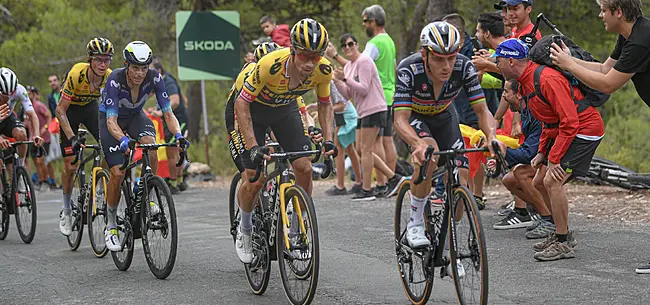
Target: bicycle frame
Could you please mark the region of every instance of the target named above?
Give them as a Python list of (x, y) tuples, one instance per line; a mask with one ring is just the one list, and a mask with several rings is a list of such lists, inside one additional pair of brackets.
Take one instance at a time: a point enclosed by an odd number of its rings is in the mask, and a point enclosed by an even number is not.
[[(93, 162), (93, 166), (91, 174), (91, 181), (95, 181), (96, 173), (103, 168), (101, 168), (101, 153), (100, 155), (101, 147), (98, 145), (82, 145), (74, 160), (70, 163), (73, 165), (78, 164), (80, 159), (81, 161), (76, 171), (76, 175), (78, 176), (81, 183), (80, 196), (87, 196), (89, 187), (86, 181), (86, 176), (85, 165), (92, 160)], [(87, 208), (93, 208), (93, 214), (97, 214), (97, 206), (94, 197), (93, 199), (93, 207), (82, 206), (82, 214), (83, 224), (87, 224)], [(84, 158), (84, 149), (92, 149), (93, 151), (89, 157)], [(96, 185), (93, 183), (91, 190), (94, 195), (96, 190)], [(85, 142), (85, 139), (82, 134), (81, 142)], [(87, 202), (85, 199), (83, 202)]]
[(33, 143), (33, 141), (17, 141), (12, 143), (11, 142), (11, 147), (2, 151), (2, 162), (0, 178), (1, 180), (3, 190), (2, 191), (2, 198), (6, 206), (7, 211), (9, 215), (15, 214), (16, 202), (17, 198), (12, 198), (11, 194), (13, 193), (12, 187), (13, 183), (9, 184), (7, 177), (7, 173), (6, 160), (12, 160), (12, 171), (11, 175), (12, 183), (16, 176), (15, 174), (18, 166), (17, 163), (19, 156), (17, 150), (17, 146), (24, 145), (28, 145)]

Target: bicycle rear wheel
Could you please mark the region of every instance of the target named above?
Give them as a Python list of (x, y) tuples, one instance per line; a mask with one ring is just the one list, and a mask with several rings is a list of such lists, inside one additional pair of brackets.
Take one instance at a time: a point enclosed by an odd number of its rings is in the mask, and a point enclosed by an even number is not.
[[(473, 195), (465, 186), (459, 186), (454, 191), (454, 202), (452, 202), (449, 221), (450, 237), (450, 255), (452, 275), (456, 290), (458, 300), (460, 305), (471, 304), (477, 304), (484, 305), (488, 304), (488, 264), (486, 244), (479, 211)], [(462, 217), (456, 214), (457, 206), (463, 206)], [(458, 222), (453, 220), (461, 218)]]
[(149, 177), (147, 183), (148, 191), (147, 190), (148, 197), (143, 202), (140, 209), (142, 237), (142, 242), (146, 260), (149, 267), (154, 276), (160, 279), (168, 277), (174, 267), (177, 250), (177, 223), (174, 202), (170, 191), (163, 179), (157, 176)]
[(105, 241), (105, 234), (107, 219), (106, 188), (108, 183), (109, 175), (108, 171), (102, 169), (98, 171), (92, 182), (93, 187), (90, 191), (92, 195), (87, 197), (89, 202), (87, 204), (88, 233), (92, 250), (94, 255), (99, 258), (103, 258), (108, 252)]
[(6, 237), (8, 233), (9, 224), (10, 222), (8, 208), (8, 204), (12, 203), (2, 202), (0, 204), (0, 240), (4, 240)]
[(15, 208), (15, 218), (19, 234), (24, 243), (30, 244), (33, 239), (35, 234), (37, 221), (37, 208), (36, 199), (32, 182), (26, 169), (21, 166), (17, 166), (15, 172), (14, 185), (12, 189), (14, 192)]
[(428, 300), (432, 291), (434, 277), (432, 273), (428, 274), (425, 270), (425, 263), (423, 253), (413, 251), (407, 246), (406, 237), (407, 226), (410, 220), (411, 206), (411, 201), (410, 182), (405, 182), (400, 186), (396, 200), (394, 218), (394, 233), (397, 262), (397, 269), (400, 274), (401, 281), (408, 298), (412, 304), (425, 304)]
[(83, 233), (84, 226), (83, 221), (83, 209), (82, 205), (85, 203), (85, 199), (81, 196), (85, 196), (82, 191), (83, 189), (82, 183), (79, 179), (79, 175), (75, 173), (73, 184), (73, 188), (71, 194), (71, 206), (72, 228), (72, 233), (66, 237), (71, 251), (76, 251), (80, 245)]
[[(313, 299), (317, 287), (319, 271), (319, 248), (318, 229), (315, 210), (312, 199), (302, 188), (296, 185), (292, 185), (286, 189), (284, 195), (287, 213), (292, 208), (292, 214), (282, 215), (281, 211), (277, 211), (279, 214), (277, 234), (277, 256), (282, 281), (286, 295), (292, 304), (310, 304)], [(288, 236), (289, 247), (284, 236)], [(285, 218), (289, 220), (289, 224), (285, 223)], [(302, 213), (297, 213), (300, 209)]]
[(131, 215), (127, 218), (131, 204), (128, 202), (130, 201), (128, 185), (123, 181), (121, 188), (122, 192), (118, 205), (116, 213), (116, 221), (118, 228), (120, 240), (123, 244), (122, 251), (112, 251), (111, 254), (113, 260), (117, 268), (122, 271), (128, 270), (132, 262), (134, 247), (134, 233), (130, 222), (137, 215)]
[(249, 264), (244, 264), (248, 283), (254, 294), (259, 295), (263, 294), (268, 286), (271, 268), (270, 248), (268, 242), (268, 230), (264, 221), (264, 215), (262, 206), (258, 202), (252, 215), (253, 226), (252, 241), (254, 256), (253, 261)]

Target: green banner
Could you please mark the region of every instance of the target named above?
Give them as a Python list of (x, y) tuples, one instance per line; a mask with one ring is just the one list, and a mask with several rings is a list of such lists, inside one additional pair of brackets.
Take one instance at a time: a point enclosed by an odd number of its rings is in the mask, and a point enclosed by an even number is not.
[(177, 11), (176, 16), (176, 24), (178, 75), (179, 80), (232, 80), (236, 78), (241, 68), (240, 45), (240, 16), (238, 11), (217, 11), (205, 12)]

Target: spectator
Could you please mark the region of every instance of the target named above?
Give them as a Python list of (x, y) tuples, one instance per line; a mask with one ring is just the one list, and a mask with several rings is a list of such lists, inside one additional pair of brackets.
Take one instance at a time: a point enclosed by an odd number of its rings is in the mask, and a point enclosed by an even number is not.
[[(179, 85), (175, 78), (164, 69), (161, 59), (159, 57), (155, 57), (151, 64), (151, 68), (156, 69), (163, 77), (166, 91), (167, 91), (173, 112), (178, 121), (181, 130), (181, 134), (186, 138), (187, 132), (188, 116), (186, 111), (185, 100)], [(179, 148), (175, 147), (167, 147), (166, 151), (168, 163), (169, 175), (167, 182), (173, 195), (177, 194), (181, 191), (185, 191), (188, 187), (186, 181), (186, 177), (183, 173), (185, 166), (176, 167), (176, 163), (178, 162), (180, 157), (179, 152)], [(176, 141), (174, 134), (169, 129), (165, 121), (164, 124), (164, 141), (171, 143)], [(154, 112), (154, 115), (162, 117), (162, 111), (159, 110)]]
[(499, 11), (495, 12), (500, 15), (503, 20), (504, 26), (504, 31), (506, 38), (509, 38), (513, 27), (513, 25), (509, 18), (507, 14), (507, 6), (504, 0), (499, 2), (500, 3), (496, 3), (492, 6)]
[[(515, 79), (519, 82), (522, 96), (531, 96), (527, 102), (532, 115), (544, 125), (537, 154), (530, 163), (534, 168), (539, 169), (533, 180), (535, 186), (542, 195), (550, 199), (552, 216), (556, 225), (556, 232), (550, 235), (545, 241), (535, 244), (535, 260), (548, 261), (575, 257), (574, 247), (577, 243), (568, 226), (568, 200), (563, 186), (569, 179), (587, 174), (591, 160), (604, 134), (604, 125), (600, 114), (596, 108), (590, 107), (578, 114), (574, 100), (581, 100), (585, 97), (578, 88), (571, 85), (566, 77), (557, 70), (539, 65), (528, 59), (528, 47), (519, 39), (508, 39), (501, 43), (496, 50), (497, 65), (506, 79)], [(534, 73), (539, 66), (542, 72), (539, 81), (540, 95), (533, 95), (536, 91), (534, 81)]]
[[(463, 88), (454, 100), (453, 105), (459, 119), (460, 124), (466, 125), (479, 130), (478, 118), (471, 105), (466, 91)], [(461, 48), (460, 53), (471, 59), (474, 54), (473, 46), (470, 40), (470, 36), (468, 32), (464, 30), (466, 25), (463, 17), (458, 14), (450, 14), (443, 17), (442, 21), (448, 22), (462, 32), (461, 37)], [(468, 182), (480, 210), (485, 209), (485, 200), (483, 192), (483, 186), (485, 179), (485, 171), (481, 168), (474, 176), (470, 175)], [(468, 154), (469, 164), (481, 162), (482, 158), (481, 154)], [(444, 186), (443, 179), (439, 179), (436, 188), (436, 192), (440, 194), (444, 193)]]
[[(393, 113), (392, 106), (395, 87), (396, 51), (394, 42), (390, 36), (385, 32), (386, 15), (384, 9), (379, 5), (376, 4), (365, 8), (362, 12), (363, 24), (366, 33), (370, 39), (367, 43), (363, 52), (373, 60), (377, 68), (384, 94), (388, 107), (386, 126), (380, 129), (380, 135), (375, 144), (375, 152), (386, 164), (394, 172), (397, 160), (397, 154), (393, 138)], [(377, 185), (377, 189), (380, 196), (383, 196), (387, 194), (386, 178), (381, 172), (376, 173)], [(338, 55), (333, 45), (328, 56), (334, 59), (342, 65), (345, 66), (348, 60)]]
[(250, 52), (247, 52), (244, 58), (244, 63), (254, 63), (255, 61), (255, 57), (253, 52), (252, 51), (248, 51)]
[[(564, 53), (559, 46), (551, 48), (551, 54), (554, 64), (570, 72), (588, 86), (604, 93), (610, 94), (620, 88), (631, 79), (635, 86), (637, 93), (646, 104), (650, 107), (650, 19), (643, 16), (641, 0), (599, 0), (601, 10), (599, 16), (604, 21), (606, 31), (619, 34), (615, 48), (608, 59), (604, 63), (592, 62), (586, 62), (571, 57), (569, 50), (565, 46)], [(650, 264), (645, 269), (650, 273)]]
[(356, 200), (374, 200), (375, 196), (372, 191), (371, 187), (372, 171), (373, 167), (389, 178), (387, 184), (388, 190), (385, 196), (389, 196), (396, 192), (404, 178), (394, 173), (374, 152), (374, 145), (380, 130), (386, 123), (387, 106), (385, 101), (383, 90), (375, 64), (369, 56), (359, 52), (356, 38), (350, 34), (344, 34), (341, 38), (341, 47), (350, 61), (345, 65), (344, 69), (338, 68), (334, 71), (333, 76), (337, 88), (344, 98), (354, 100), (357, 108), (359, 119), (357, 125), (358, 132), (357, 137), (358, 151), (361, 155), (362, 178), (363, 182), (362, 189), (351, 199)]
[(277, 44), (283, 47), (291, 47), (290, 38), (290, 32), (289, 25), (283, 24), (277, 25), (272, 16), (267, 15), (260, 18), (260, 25), (265, 35), (270, 36), (273, 41)]
[[(52, 119), (51, 110), (44, 104), (40, 100), (40, 95), (38, 89), (32, 86), (28, 86), (28, 95), (39, 120), (40, 134), (44, 141), (43, 146), (45, 152), (49, 151), (51, 140), (50, 134), (48, 129), (48, 125)], [(49, 185), (51, 189), (56, 189), (55, 183), (53, 182), (54, 172), (52, 165), (45, 163), (46, 153), (39, 157), (38, 154), (38, 150), (34, 145), (30, 145), (29, 151), (35, 166), (38, 179), (36, 187), (37, 189), (42, 190), (44, 185)], [(28, 133), (32, 135), (35, 134), (31, 123), (27, 123)], [(25, 115), (25, 120), (29, 122), (29, 117)]]
[(56, 106), (58, 105), (61, 93), (61, 88), (59, 79), (57, 75), (55, 74), (51, 74), (53, 75), (48, 76), (48, 81), (50, 85), (50, 87), (52, 91), (48, 97), (48, 103), (49, 109), (53, 118), (57, 117), (56, 116), (55, 113)]
[[(511, 33), (510, 38), (519, 38), (532, 32), (534, 25), (531, 21), (530, 14), (532, 10), (533, 0), (504, 0), (507, 10), (507, 18), (513, 27)], [(542, 39), (541, 33), (538, 29), (535, 34), (535, 38), (538, 40)]]
[[(340, 153), (337, 156), (335, 160), (336, 164), (336, 184), (326, 191), (326, 195), (341, 195), (348, 194), (348, 192), (345, 187), (345, 151), (349, 157), (351, 162), (355, 177), (361, 177), (359, 158), (356, 150), (354, 146), (354, 142), (356, 137), (357, 114), (351, 102), (343, 97), (338, 91), (333, 80), (331, 83), (331, 91), (330, 95), (333, 106), (335, 122), (336, 127), (334, 140)], [(362, 188), (361, 181), (356, 181), (350, 190), (349, 193), (355, 194)]]
[[(515, 195), (515, 209), (501, 221), (493, 226), (494, 229), (511, 229), (529, 226), (530, 230), (526, 232), (525, 237), (529, 239), (545, 238), (555, 231), (555, 225), (550, 212), (551, 208), (549, 199), (542, 196), (533, 185), (533, 179), (537, 171), (529, 164), (538, 151), (539, 141), (542, 130), (540, 122), (533, 117), (525, 103), (522, 103), (522, 97), (519, 91), (519, 83), (514, 79), (506, 82), (504, 93), (504, 98), (512, 111), (521, 113), (525, 142), (517, 149), (507, 148), (505, 158), (511, 171), (503, 177), (503, 183), (510, 192)], [(540, 217), (536, 218), (531, 216), (526, 208), (526, 202), (530, 203)]]

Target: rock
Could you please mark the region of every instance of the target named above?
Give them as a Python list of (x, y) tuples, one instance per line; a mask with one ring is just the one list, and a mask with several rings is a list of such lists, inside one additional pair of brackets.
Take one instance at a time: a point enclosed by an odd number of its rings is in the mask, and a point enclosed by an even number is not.
[(591, 219), (594, 218), (594, 215), (590, 214), (588, 216), (587, 214), (587, 219)]
[(192, 162), (189, 167), (188, 169), (188, 173), (194, 175), (202, 174), (206, 174), (210, 172), (210, 167), (206, 164), (205, 164), (198, 162)]

